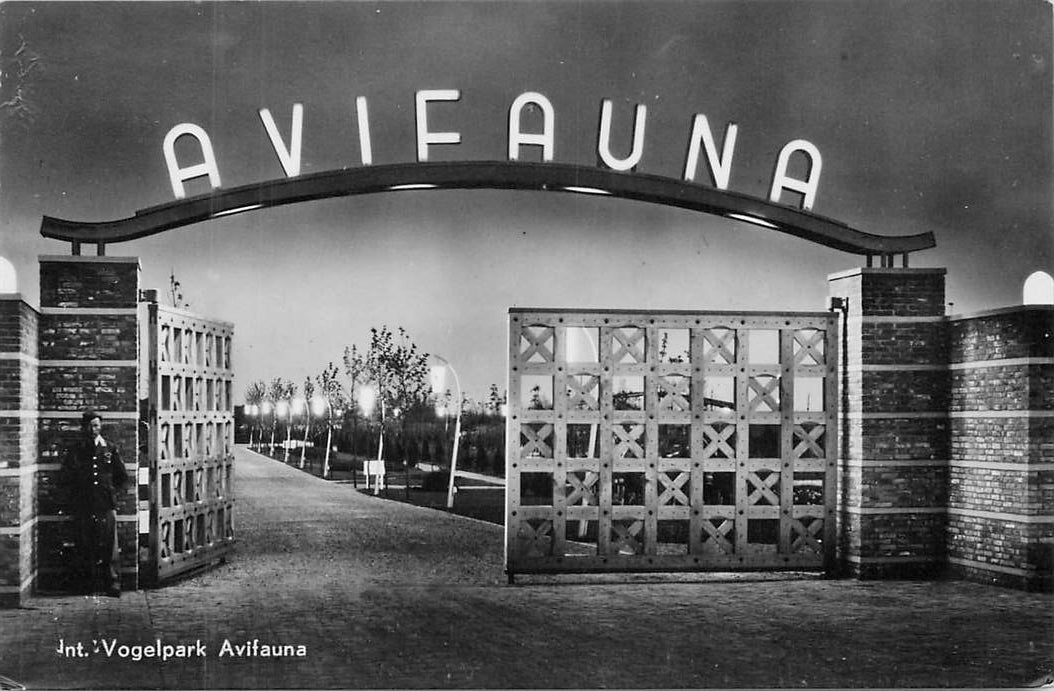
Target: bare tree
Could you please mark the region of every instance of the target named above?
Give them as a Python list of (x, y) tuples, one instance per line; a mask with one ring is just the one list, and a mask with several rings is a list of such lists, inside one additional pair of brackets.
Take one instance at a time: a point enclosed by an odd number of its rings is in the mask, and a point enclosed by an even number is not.
[(316, 376), (315, 381), (319, 396), (324, 399), (331, 408), (336, 409), (343, 409), (347, 404), (347, 400), (344, 388), (340, 380), (340, 373), (337, 367), (333, 362), (329, 362), (320, 374)]
[[(357, 401), (357, 394), (361, 386), (367, 382), (367, 370), (365, 356), (357, 350), (357, 346), (353, 345), (345, 348), (343, 357), (344, 371), (348, 380), (347, 397), (350, 406), (354, 406)], [(354, 410), (350, 413), (354, 419)]]
[(430, 390), (428, 376), (427, 353), (421, 353), (402, 327), (398, 327), (397, 336), (385, 326), (379, 330), (371, 328), (371, 338), (365, 361), (368, 379), (376, 383), (383, 404), (394, 409), (406, 410), (413, 406), (424, 402)]
[(487, 411), (491, 414), (496, 415), (500, 413), (502, 407), (506, 402), (506, 393), (501, 393), (497, 384), (491, 384), (486, 405)]
[(303, 393), (305, 406), (304, 411), (304, 430), (303, 443), (301, 447), (301, 454), (299, 466), (300, 470), (304, 468), (307, 442), (311, 426), (311, 401), (314, 394), (315, 385), (311, 377), (306, 376), (303, 386)]
[(277, 424), (277, 412), (276, 407), (279, 402), (284, 400), (287, 401), (295, 394), (295, 384), (280, 377), (274, 377), (268, 385), (266, 399), (272, 404), (272, 425), (270, 447), (270, 454), (273, 455), (274, 447), (274, 440)]
[(326, 418), (327, 427), (326, 450), (323, 466), (322, 477), (326, 479), (329, 475), (329, 464), (332, 442), (333, 414), (335, 409), (341, 409), (345, 408), (344, 390), (340, 380), (339, 370), (333, 362), (329, 362), (327, 366), (316, 378), (316, 382), (320, 397), (326, 401)]
[[(377, 386), (381, 414), (377, 461), (384, 461), (384, 438), (388, 409), (397, 420), (412, 407), (424, 403), (429, 392), (427, 354), (420, 352), (402, 327), (398, 327), (398, 338), (384, 325), (380, 330), (371, 328), (371, 337), (365, 360), (367, 378)], [(377, 492), (379, 481), (373, 488)]]
[[(249, 445), (252, 449), (252, 432), (258, 425), (260, 418), (260, 407), (267, 393), (266, 386), (262, 380), (257, 380), (250, 383), (247, 387), (244, 394), (246, 405), (255, 407), (253, 416), (257, 422), (250, 427), (250, 436)], [(260, 440), (258, 436), (257, 440), (258, 444)]]

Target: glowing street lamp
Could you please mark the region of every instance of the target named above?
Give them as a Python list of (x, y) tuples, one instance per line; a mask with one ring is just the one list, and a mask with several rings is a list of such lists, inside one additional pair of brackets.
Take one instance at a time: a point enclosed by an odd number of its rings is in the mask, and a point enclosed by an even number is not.
[(372, 413), (374, 408), (377, 396), (376, 390), (373, 387), (365, 386), (359, 389), (357, 396), (357, 402), (365, 417), (369, 417)]
[(1035, 271), (1026, 278), (1023, 287), (1023, 304), (1028, 305), (1050, 305), (1054, 304), (1054, 278), (1048, 273), (1044, 271)]
[(262, 420), (263, 415), (262, 406), (259, 404), (253, 404), (253, 416), (255, 420), (256, 436), (255, 446), (258, 452), (262, 446), (262, 437), (263, 433)]
[(311, 412), (316, 416), (321, 418), (324, 412), (328, 413), (327, 422), (327, 429), (326, 448), (322, 474), (323, 479), (327, 479), (329, 475), (329, 470), (332, 430), (332, 407), (330, 403), (327, 399), (320, 396), (314, 396), (311, 402)]
[[(365, 386), (360, 389), (357, 397), (359, 405), (365, 417), (369, 418), (375, 407), (377, 399), (381, 398), (381, 421), (377, 456), (375, 470), (380, 470), (383, 460), (385, 408), (383, 397), (379, 397), (379, 391), (371, 386)], [(367, 488), (370, 488), (371, 476), (375, 476), (373, 487), (374, 494), (379, 494), (380, 472), (370, 473), (371, 466), (367, 460), (366, 473)]]
[(287, 432), (286, 441), (284, 447), (284, 455), (283, 462), (288, 462), (289, 453), (290, 431), (292, 420), (292, 408), (288, 400), (283, 399), (277, 403), (276, 412), (278, 417), (285, 417), (287, 420)]
[(448, 430), (448, 411), (446, 405), (441, 405), (437, 404), (435, 407), (435, 414), (437, 418), (443, 419), (444, 423), (444, 434), (446, 434)]
[(6, 258), (0, 256), (0, 293), (13, 294), (17, 292), (17, 274), (13, 264)]
[(435, 354), (431, 354), (434, 358), (440, 361), (442, 365), (433, 367), (431, 371), (431, 378), (434, 390), (438, 389), (437, 384), (441, 385), (444, 379), (444, 369), (449, 369), (453, 375), (455, 382), (457, 401), (455, 429), (448, 484), (447, 508), (453, 508), (454, 482), (457, 466), (457, 461), (461, 431), (462, 397), (462, 392), (457, 372), (447, 359)]
[(273, 455), (276, 420), (273, 403), (267, 399), (262, 403), (261, 410), (262, 414), (272, 416), (272, 426), (269, 450), (269, 455)]
[(264, 420), (265, 413), (266, 413), (264, 404), (262, 403), (255, 405), (256, 412), (257, 428), (256, 451), (262, 453), (263, 445), (263, 437), (265, 433)]
[[(437, 392), (441, 389), (445, 379), (445, 368), (441, 365), (435, 365), (430, 370), (430, 381), (433, 391)], [(433, 355), (433, 356), (440, 360), (439, 356)]]
[(301, 447), (301, 453), (299, 465), (300, 470), (304, 468), (305, 462), (306, 444), (310, 426), (310, 416), (305, 414), (307, 411), (307, 401), (302, 397), (297, 396), (293, 401), (292, 406), (292, 412), (299, 416), (304, 414), (305, 420), (305, 427), (303, 443)]
[[(245, 416), (253, 421), (257, 415), (257, 406), (254, 404), (246, 404), (245, 409)], [(251, 450), (253, 446), (253, 434), (255, 427), (255, 422), (251, 421), (249, 424), (250, 436), (248, 442), (248, 446)]]
[[(430, 381), (433, 392), (437, 393), (442, 390), (445, 379), (445, 367), (437, 365), (430, 368)], [(444, 435), (448, 430), (449, 415), (448, 402), (438, 403), (438, 397), (435, 409), (436, 416), (444, 420)]]

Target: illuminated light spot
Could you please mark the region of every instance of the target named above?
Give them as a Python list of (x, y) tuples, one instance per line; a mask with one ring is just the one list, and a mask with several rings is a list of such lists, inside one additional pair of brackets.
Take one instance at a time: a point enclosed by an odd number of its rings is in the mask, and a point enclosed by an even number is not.
[(602, 195), (611, 195), (609, 191), (597, 188), (576, 186), (567, 186), (562, 188), (563, 190), (571, 192), (587, 194)]
[(417, 183), (413, 184), (409, 184), (395, 185), (388, 188), (391, 191), (418, 190), (431, 189), (437, 189), (439, 185), (426, 183)]
[(263, 204), (252, 204), (227, 210), (219, 211), (212, 214), (211, 218), (218, 218), (218, 217), (236, 214), (258, 209), (263, 208)]
[(775, 230), (778, 229), (778, 226), (768, 221), (752, 215), (735, 213), (729, 213), (725, 215), (732, 219), (741, 221), (762, 227)]
[(1048, 273), (1044, 271), (1036, 271), (1029, 275), (1026, 279), (1023, 286), (1023, 304), (1028, 305), (1054, 305), (1054, 278)]
[(17, 293), (17, 273), (12, 263), (4, 257), (0, 257), (0, 293)]

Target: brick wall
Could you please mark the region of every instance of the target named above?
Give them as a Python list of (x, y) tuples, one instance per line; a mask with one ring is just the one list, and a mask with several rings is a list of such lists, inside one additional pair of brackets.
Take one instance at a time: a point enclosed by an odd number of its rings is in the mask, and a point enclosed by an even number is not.
[(135, 366), (86, 363), (79, 363), (73, 367), (49, 366), (40, 372), (40, 407), (45, 410), (79, 413), (89, 407), (101, 410), (119, 410), (126, 400), (136, 400), (137, 390)]
[(38, 390), (37, 379), (38, 314), (16, 294), (2, 294), (0, 298), (0, 607), (19, 606), (32, 591), (37, 574), (35, 549), (37, 522), (35, 479), (38, 439), (36, 420)]
[(884, 577), (934, 575), (944, 566), (949, 440), (947, 362), (948, 345), (944, 306), (944, 269), (861, 268), (829, 276), (830, 296), (844, 299), (846, 308), (841, 359), (841, 418), (840, 557), (845, 571), (861, 577)]
[[(89, 406), (103, 413), (104, 433), (118, 446), (131, 477), (136, 477), (138, 444), (138, 323), (139, 267), (137, 259), (121, 257), (57, 256), (40, 258), (40, 417), (39, 421), (40, 465), (36, 479), (39, 508), (39, 588), (44, 591), (65, 589), (71, 529), (66, 498), (58, 481), (60, 454), (79, 434), (81, 412)], [(122, 583), (127, 588), (138, 586), (136, 503), (135, 483), (118, 501), (118, 538), (122, 554)]]
[(40, 260), (40, 307), (102, 310), (109, 309), (123, 309), (138, 304), (138, 259), (124, 257), (56, 256), (42, 256)]
[[(42, 323), (40, 331), (40, 341), (43, 347), (48, 349), (50, 358), (58, 360), (93, 358), (104, 360), (123, 359), (125, 345), (136, 338), (137, 320), (136, 315), (122, 314), (102, 314), (86, 315), (82, 313), (63, 314), (54, 312)], [(105, 338), (93, 338), (96, 331)]]
[(971, 579), (1026, 588), (1052, 589), (1054, 552), (1054, 307), (1018, 307), (950, 319), (949, 324), (950, 346), (951, 418), (948, 559), (953, 571)]

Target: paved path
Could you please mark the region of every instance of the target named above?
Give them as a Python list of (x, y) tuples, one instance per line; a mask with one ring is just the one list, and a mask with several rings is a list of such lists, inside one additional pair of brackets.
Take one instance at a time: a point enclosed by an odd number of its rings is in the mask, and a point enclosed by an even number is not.
[[(119, 600), (91, 597), (39, 597), (26, 609), (0, 611), (0, 673), (33, 688), (178, 688), (487, 687), (491, 688), (630, 687), (1019, 687), (1054, 669), (1054, 597), (956, 582), (865, 582), (758, 576), (564, 577), (508, 587), (502, 572), (501, 527), (363, 495), (346, 485), (332, 484), (238, 448), (236, 516), (240, 543), (231, 561), (216, 570), (162, 589), (129, 593)], [(207, 657), (169, 660), (107, 658), (103, 651), (84, 658), (59, 656), (56, 645), (104, 639), (131, 646), (153, 643), (159, 637), (163, 644), (205, 644)], [(257, 639), (262, 643), (306, 646), (306, 657), (219, 657), (225, 639), (237, 646)]]

